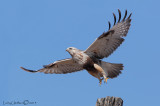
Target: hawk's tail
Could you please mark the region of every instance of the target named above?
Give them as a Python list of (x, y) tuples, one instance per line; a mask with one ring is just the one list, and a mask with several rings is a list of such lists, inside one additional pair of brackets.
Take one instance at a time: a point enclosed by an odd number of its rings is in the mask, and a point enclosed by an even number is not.
[(123, 64), (110, 63), (102, 61), (101, 62), (101, 66), (107, 75), (107, 77), (112, 78), (114, 78), (118, 76), (121, 72), (122, 69), (123, 71)]

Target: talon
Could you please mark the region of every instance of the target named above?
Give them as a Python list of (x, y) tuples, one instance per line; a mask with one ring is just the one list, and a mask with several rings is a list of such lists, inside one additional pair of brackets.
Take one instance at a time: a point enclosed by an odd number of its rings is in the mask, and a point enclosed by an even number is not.
[(99, 84), (101, 87), (102, 81), (104, 78), (99, 78)]
[(99, 86), (103, 85), (102, 84), (102, 82), (99, 82)]
[(100, 87), (102, 83), (102, 82), (101, 80), (99, 83)]
[(107, 80), (110, 78), (105, 78), (104, 82), (108, 83), (107, 82)]

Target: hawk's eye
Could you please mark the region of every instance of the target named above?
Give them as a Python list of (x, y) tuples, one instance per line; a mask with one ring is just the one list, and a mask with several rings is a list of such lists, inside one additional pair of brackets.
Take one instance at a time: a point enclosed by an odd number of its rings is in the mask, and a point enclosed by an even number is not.
[(72, 50), (72, 48), (68, 48), (71, 50)]

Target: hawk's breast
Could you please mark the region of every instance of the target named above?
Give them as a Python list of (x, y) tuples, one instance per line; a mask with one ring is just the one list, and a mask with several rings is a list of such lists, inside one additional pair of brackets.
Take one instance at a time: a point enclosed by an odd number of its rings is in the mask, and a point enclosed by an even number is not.
[(86, 54), (83, 52), (78, 52), (80, 53), (75, 53), (75, 55), (73, 57), (74, 60), (79, 64), (83, 65), (91, 62), (91, 58)]

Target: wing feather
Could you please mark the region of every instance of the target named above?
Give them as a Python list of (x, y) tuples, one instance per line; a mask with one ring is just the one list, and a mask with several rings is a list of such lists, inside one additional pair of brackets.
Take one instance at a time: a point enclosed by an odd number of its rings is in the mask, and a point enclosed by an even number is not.
[[(127, 19), (125, 19), (127, 15), (127, 10), (125, 11), (125, 15), (123, 19), (122, 18), (122, 22), (121, 20), (120, 22), (121, 14), (120, 10), (118, 10), (119, 16), (118, 23), (117, 23), (110, 29), (106, 32), (105, 32), (100, 36), (86, 49), (85, 53), (86, 53), (91, 57), (101, 59), (105, 57), (107, 57), (111, 54), (121, 45), (124, 40), (124, 38), (127, 34), (131, 24), (130, 25), (131, 19), (130, 20), (131, 15), (131, 13)], [(114, 20), (114, 24), (116, 21), (116, 17), (114, 13), (113, 12)], [(109, 22), (109, 26), (110, 28), (110, 24)]]
[(71, 59), (66, 59), (57, 61), (48, 65), (43, 66), (44, 68), (37, 70), (31, 70), (21, 67), (21, 69), (25, 70), (25, 71), (34, 73), (37, 72), (43, 72), (47, 74), (50, 73), (51, 74), (55, 73), (53, 74), (63, 74), (75, 72), (82, 70), (83, 70), (83, 67), (81, 66), (70, 58)]

